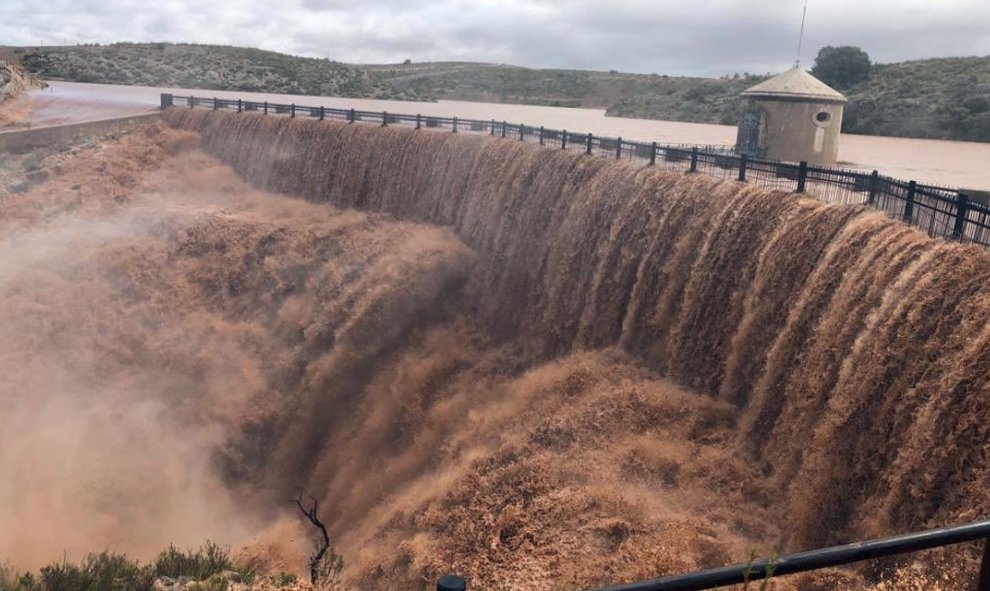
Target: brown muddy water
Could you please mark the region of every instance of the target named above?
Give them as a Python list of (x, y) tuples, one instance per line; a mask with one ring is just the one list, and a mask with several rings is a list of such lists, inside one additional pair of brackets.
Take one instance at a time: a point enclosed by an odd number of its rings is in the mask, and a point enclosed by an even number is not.
[[(975, 519), (990, 509), (986, 491), (990, 354), (990, 255), (972, 247), (937, 242), (880, 214), (696, 176), (684, 176), (505, 140), (281, 118), (173, 110), (166, 119), (103, 143), (43, 157), (30, 166), (54, 172), (47, 180), (0, 197), (0, 369), (0, 557), (26, 567), (109, 547), (145, 557), (169, 542), (192, 546), (209, 537), (304, 568), (305, 535), (287, 502), (300, 488), (318, 497), (345, 563), (344, 583), (354, 588), (426, 588), (439, 573), (462, 572), (477, 589), (577, 589), (744, 561), (754, 547), (767, 554)], [(776, 582), (780, 589), (962, 589), (974, 574), (974, 547), (851, 571), (832, 571)], [(964, 576), (943, 581), (945, 561), (964, 566)]]
[[(32, 112), (24, 117), (25, 122), (39, 126), (135, 115), (156, 108), (161, 92), (209, 97), (238, 98), (304, 105), (324, 105), (339, 108), (468, 118), (486, 120), (492, 119), (638, 140), (672, 143), (731, 145), (735, 142), (735, 128), (730, 126), (609, 117), (601, 110), (447, 101), (427, 103), (199, 90), (120, 86), (61, 82), (51, 82), (51, 89), (34, 91), (20, 99), (21, 106), (30, 102)], [(876, 169), (887, 176), (949, 187), (990, 190), (990, 144), (984, 143), (910, 139), (844, 134), (840, 144), (840, 166), (868, 171)]]

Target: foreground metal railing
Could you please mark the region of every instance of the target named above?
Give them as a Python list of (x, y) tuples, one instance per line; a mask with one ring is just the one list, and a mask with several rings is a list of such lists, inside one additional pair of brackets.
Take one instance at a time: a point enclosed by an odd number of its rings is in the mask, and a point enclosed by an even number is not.
[[(908, 553), (979, 540), (985, 540), (982, 562), (977, 585), (977, 591), (990, 591), (990, 519), (959, 526), (939, 529), (815, 550), (679, 575), (604, 588), (597, 591), (700, 591), (837, 566), (878, 558)], [(447, 575), (437, 582), (437, 591), (466, 591), (466, 580), (455, 575)]]
[(479, 120), (367, 111), (230, 99), (161, 94), (161, 108), (178, 107), (201, 108), (314, 119), (369, 123), (383, 126), (398, 125), (431, 130), (481, 134), (535, 143), (545, 146), (628, 161), (636, 161), (678, 172), (701, 173), (718, 178), (752, 183), (767, 188), (807, 194), (827, 203), (867, 205), (923, 230), (933, 237), (975, 243), (990, 248), (990, 200), (963, 193), (957, 190), (887, 177), (875, 171), (868, 173), (858, 171), (760, 159), (737, 154), (729, 146), (672, 144), (630, 141), (625, 139), (490, 120)]

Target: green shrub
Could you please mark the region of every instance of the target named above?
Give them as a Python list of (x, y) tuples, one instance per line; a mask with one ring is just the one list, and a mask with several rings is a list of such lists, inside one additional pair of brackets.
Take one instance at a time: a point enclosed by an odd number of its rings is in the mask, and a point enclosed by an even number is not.
[(207, 580), (193, 584), (188, 587), (188, 591), (228, 591), (229, 583), (227, 577), (217, 576)]
[[(208, 542), (198, 550), (180, 551), (172, 544), (149, 565), (128, 559), (125, 555), (106, 552), (88, 555), (79, 565), (63, 561), (42, 567), (38, 575), (29, 573), (19, 574), (8, 564), (0, 562), (0, 591), (150, 591), (158, 577), (176, 578), (187, 577), (196, 581), (189, 591), (227, 591), (230, 582), (253, 584), (258, 564), (252, 562), (236, 563), (230, 558), (229, 550), (212, 542)], [(280, 574), (278, 581), (296, 580), (292, 575)]]
[(275, 586), (282, 587), (293, 585), (298, 582), (298, 578), (295, 574), (283, 572), (273, 576), (270, 579)]
[(40, 582), (30, 573), (18, 574), (7, 564), (0, 563), (0, 591), (43, 591)]
[(64, 562), (51, 564), (42, 568), (40, 572), (40, 586), (49, 591), (146, 591), (151, 588), (154, 581), (154, 573), (150, 568), (144, 567), (121, 554), (103, 552), (87, 556), (79, 566)]
[(205, 580), (216, 574), (236, 569), (229, 555), (229, 551), (212, 542), (208, 542), (196, 552), (191, 550), (184, 552), (171, 545), (156, 558), (153, 568), (156, 575), (174, 578), (185, 576), (201, 581)]

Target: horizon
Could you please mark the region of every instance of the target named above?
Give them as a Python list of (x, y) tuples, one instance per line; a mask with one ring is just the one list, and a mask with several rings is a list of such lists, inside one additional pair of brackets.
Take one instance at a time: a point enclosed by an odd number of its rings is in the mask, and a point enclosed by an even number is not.
[(738, 72), (777, 72), (788, 68), (797, 60), (810, 65), (820, 47), (850, 45), (861, 47), (879, 64), (930, 58), (990, 55), (990, 34), (983, 25), (990, 17), (990, 6), (971, 0), (950, 0), (937, 3), (885, 0), (867, 5), (852, 0), (810, 1), (802, 50), (797, 53), (802, 3), (798, 0), (772, 0), (758, 5), (737, 0), (709, 0), (689, 6), (633, 0), (602, 6), (586, 0), (559, 3), (546, 0), (461, 1), (445, 0), (386, 1), (369, 7), (349, 0), (288, 0), (277, 14), (269, 11), (264, 3), (251, 1), (235, 6), (195, 5), (185, 0), (136, 7), (126, 0), (107, 0), (103, 2), (58, 0), (40, 7), (21, 0), (12, 4), (0, 26), (0, 44), (15, 46), (52, 46), (113, 43), (126, 36), (138, 43), (162, 42), (255, 47), (287, 54), (369, 65), (443, 61), (506, 64), (539, 69), (614, 70), (633, 73), (712, 77)]
[[(144, 45), (165, 44), (175, 46), (219, 47), (267, 51), (298, 58), (328, 60), (332, 62), (359, 67), (418, 65), (431, 64), (466, 64), (527, 69), (534, 70), (589, 72), (611, 72), (632, 75), (720, 79), (736, 76), (768, 77), (783, 72), (794, 67), (801, 67), (809, 71), (815, 61), (814, 57), (775, 71), (739, 71), (708, 75), (674, 74), (663, 72), (640, 72), (607, 68), (603, 69), (572, 67), (559, 67), (543, 65), (524, 65), (515, 63), (446, 59), (419, 61), (413, 60), (408, 64), (401, 62), (357, 62), (340, 60), (333, 57), (297, 54), (257, 46), (186, 41), (173, 41), (157, 39), (145, 41), (122, 40), (103, 42), (71, 43), (67, 45), (59, 44), (31, 45), (16, 45), (0, 43), (0, 48), (29, 50), (83, 47), (100, 47), (118, 45)], [(881, 62), (870, 57), (874, 65), (894, 65), (903, 63), (955, 59), (977, 59), (990, 58), (990, 52), (984, 54), (931, 56), (895, 61)]]

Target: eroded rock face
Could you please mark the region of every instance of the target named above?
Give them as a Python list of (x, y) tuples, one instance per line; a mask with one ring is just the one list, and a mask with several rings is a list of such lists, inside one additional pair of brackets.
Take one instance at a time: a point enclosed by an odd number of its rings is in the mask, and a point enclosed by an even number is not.
[(0, 63), (0, 104), (5, 101), (30, 88), (36, 88), (41, 86), (41, 81), (17, 65), (8, 63)]
[(46, 85), (37, 77), (29, 73), (21, 67), (4, 61), (0, 61), (0, 131), (23, 127), (23, 117), (30, 108), (30, 98), (24, 97), (18, 100), (13, 100), (27, 90), (34, 88), (41, 88)]

